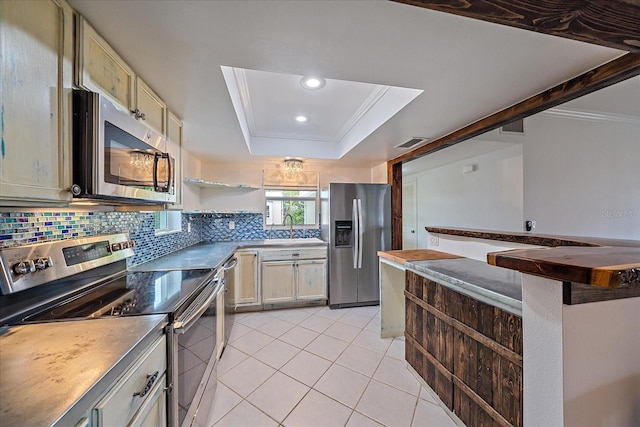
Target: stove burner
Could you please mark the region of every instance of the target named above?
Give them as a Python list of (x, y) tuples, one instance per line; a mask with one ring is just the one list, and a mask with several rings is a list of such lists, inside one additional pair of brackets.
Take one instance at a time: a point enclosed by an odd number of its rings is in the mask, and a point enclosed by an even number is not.
[(109, 314), (112, 316), (120, 316), (127, 313), (135, 308), (137, 304), (137, 299), (128, 298), (121, 303), (117, 305), (112, 307)]
[(92, 301), (85, 302), (81, 299), (69, 304), (54, 308), (49, 314), (54, 318), (83, 317), (84, 317), (104, 306), (103, 298)]
[[(104, 315), (112, 315), (119, 316), (128, 312), (136, 306), (136, 301), (133, 297), (135, 293), (134, 290), (118, 287), (114, 289), (107, 286), (99, 292), (96, 292), (84, 295), (74, 300), (55, 307), (50, 311), (41, 313), (25, 319), (27, 321), (53, 320), (73, 318), (87, 318), (98, 317)], [(115, 282), (114, 285), (119, 286)]]

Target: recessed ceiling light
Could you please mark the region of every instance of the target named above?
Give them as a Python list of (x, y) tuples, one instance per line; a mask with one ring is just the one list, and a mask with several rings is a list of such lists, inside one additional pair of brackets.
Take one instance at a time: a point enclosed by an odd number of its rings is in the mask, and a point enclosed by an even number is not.
[(310, 89), (318, 89), (322, 88), (325, 84), (326, 83), (325, 79), (318, 77), (306, 76), (301, 79), (300, 83), (303, 88)]
[(307, 117), (302, 115), (297, 115), (299, 116), (296, 116), (295, 120), (298, 122), (305, 122), (307, 121)]

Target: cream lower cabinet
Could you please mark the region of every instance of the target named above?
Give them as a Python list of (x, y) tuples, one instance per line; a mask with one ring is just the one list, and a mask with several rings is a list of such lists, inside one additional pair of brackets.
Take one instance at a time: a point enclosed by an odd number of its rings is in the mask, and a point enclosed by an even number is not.
[(229, 290), (227, 294), (233, 300), (229, 302), (236, 307), (247, 307), (261, 305), (260, 284), (258, 274), (258, 251), (253, 249), (235, 251), (234, 257), (239, 261), (229, 278)]
[(261, 251), (261, 268), (262, 300), (263, 304), (274, 304), (298, 302), (306, 302), (326, 300), (327, 296), (327, 260), (326, 247), (320, 248), (304, 248), (266, 249)]
[(152, 345), (95, 406), (92, 411), (93, 427), (125, 426), (148, 427), (162, 427), (167, 425), (166, 408), (167, 403), (166, 386), (166, 337), (164, 335)]
[(296, 300), (318, 300), (327, 298), (327, 259), (320, 259), (318, 260), (303, 260), (296, 262), (295, 268), (296, 278)]
[(217, 296), (215, 304), (216, 304), (216, 359), (220, 359), (223, 351), (226, 344), (225, 337), (225, 292), (223, 288)]
[(271, 261), (267, 262), (262, 262), (262, 291), (263, 289), (262, 301), (266, 304), (290, 302), (295, 301), (295, 274), (294, 269), (295, 263), (288, 261)]
[(63, 1), (0, 1), (0, 106), (2, 104), (0, 134), (0, 206), (20, 206), (32, 203), (65, 203), (71, 200), (71, 127), (71, 91), (73, 83), (73, 9)]

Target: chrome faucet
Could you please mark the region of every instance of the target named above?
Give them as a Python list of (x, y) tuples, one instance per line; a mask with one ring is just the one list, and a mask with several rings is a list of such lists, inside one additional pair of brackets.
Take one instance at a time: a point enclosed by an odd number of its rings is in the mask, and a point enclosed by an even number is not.
[(287, 217), (290, 218), (290, 239), (294, 238), (293, 237), (293, 219), (291, 214), (287, 213), (284, 218), (283, 221), (282, 225), (285, 226)]

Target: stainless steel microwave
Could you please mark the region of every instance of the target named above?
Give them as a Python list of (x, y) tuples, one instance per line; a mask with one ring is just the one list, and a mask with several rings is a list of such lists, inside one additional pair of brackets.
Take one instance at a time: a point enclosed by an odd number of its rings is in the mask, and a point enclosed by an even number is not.
[(81, 90), (73, 90), (73, 180), (72, 191), (74, 198), (83, 199), (147, 204), (152, 203), (172, 203), (176, 201), (175, 186), (175, 161), (166, 150), (166, 138), (135, 119), (128, 110), (113, 103), (102, 94)]

